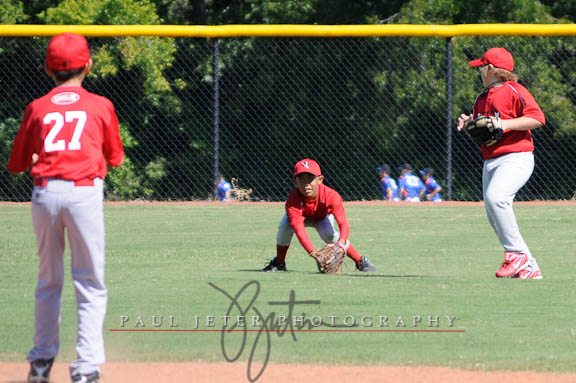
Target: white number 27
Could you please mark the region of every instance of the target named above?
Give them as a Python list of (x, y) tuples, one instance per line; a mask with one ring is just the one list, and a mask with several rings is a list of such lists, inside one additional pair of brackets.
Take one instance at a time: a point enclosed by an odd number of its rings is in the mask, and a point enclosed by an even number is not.
[[(81, 148), (80, 138), (85, 127), (87, 119), (87, 115), (85, 111), (67, 111), (63, 114), (58, 112), (54, 112), (46, 114), (43, 121), (44, 125), (54, 124), (50, 130), (44, 142), (44, 148), (45, 152), (63, 151), (67, 149), (69, 150), (80, 150)], [(66, 148), (66, 144), (65, 140), (56, 140), (57, 136), (64, 126), (65, 122), (70, 123), (76, 121), (72, 138), (68, 144), (68, 148)]]

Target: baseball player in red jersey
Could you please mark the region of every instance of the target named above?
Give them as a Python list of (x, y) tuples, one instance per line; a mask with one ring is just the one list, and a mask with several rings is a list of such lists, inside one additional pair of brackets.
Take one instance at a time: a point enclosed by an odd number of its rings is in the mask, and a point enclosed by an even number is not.
[(479, 67), (482, 81), (485, 89), (477, 98), (474, 104), (473, 115), (462, 114), (458, 120), (458, 130), (462, 130), (467, 120), (483, 116), (493, 116), (500, 119), (503, 131), (502, 138), (493, 145), (480, 147), (485, 160), (483, 170), (483, 193), (488, 219), (505, 250), (503, 263), (496, 273), (496, 277), (513, 277), (523, 279), (542, 279), (541, 270), (520, 233), (512, 207), (515, 195), (531, 176), (534, 168), (534, 145), (531, 130), (545, 125), (545, 116), (529, 90), (517, 83), (518, 76), (513, 73), (514, 63), (512, 55), (503, 48), (492, 48), (487, 51), (481, 59), (473, 60), (468, 63), (473, 67)]
[(46, 73), (53, 78), (57, 86), (46, 95), (35, 100), (26, 107), (20, 129), (15, 139), (7, 169), (14, 173), (24, 172), (31, 167), (30, 173), (34, 180), (34, 189), (32, 195), (32, 214), (39, 255), (39, 271), (35, 297), (35, 327), (34, 346), (28, 356), (30, 367), (28, 382), (48, 383), (51, 366), (59, 351), (59, 328), (61, 297), (64, 274), (65, 231), (67, 231), (71, 254), (71, 267), (77, 302), (78, 333), (76, 346), (77, 358), (71, 365), (70, 370), (73, 382), (99, 382), (99, 367), (105, 360), (102, 330), (107, 302), (107, 291), (104, 281), (105, 257), (105, 240), (103, 210), (103, 180), (107, 172), (107, 165), (118, 166), (122, 163), (124, 154), (114, 107), (108, 99), (88, 92), (81, 85), (92, 64), (86, 39), (82, 36), (70, 33), (53, 36), (48, 46), (45, 65)]
[[(324, 185), (320, 167), (316, 161), (309, 159), (303, 159), (294, 166), (294, 180), (296, 187), (289, 196), (285, 204), (286, 212), (279, 226), (277, 234), (277, 254), (262, 271), (286, 271), (285, 258), (292, 239), (294, 232), (302, 246), (309, 255), (316, 250), (306, 231), (306, 227), (314, 227), (326, 244), (337, 243), (347, 251), (347, 255), (355, 261), (357, 271), (375, 271), (375, 267), (367, 258), (360, 255), (348, 239), (349, 233), (349, 226), (346, 216), (342, 198), (336, 191)], [(335, 220), (339, 227), (340, 233), (335, 228)]]

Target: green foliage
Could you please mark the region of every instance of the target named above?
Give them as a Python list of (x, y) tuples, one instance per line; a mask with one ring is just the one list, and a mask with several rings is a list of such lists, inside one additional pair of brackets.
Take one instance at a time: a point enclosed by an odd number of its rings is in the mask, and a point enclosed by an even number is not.
[(547, 7), (537, 0), (492, 1), (472, 0), (411, 0), (402, 7), (401, 16), (398, 20), (399, 23), (408, 24), (460, 24), (464, 23), (471, 24), (498, 23), (549, 23), (553, 22)]
[(250, 10), (243, 16), (246, 23), (253, 23), (256, 19), (259, 23), (270, 24), (274, 23), (285, 24), (291, 24), (302, 23), (302, 18), (307, 19), (314, 8), (312, 2), (296, 0), (274, 0), (270, 1), (252, 0), (245, 0), (245, 6)]
[(167, 162), (166, 158), (159, 158), (149, 162), (145, 167), (144, 171), (140, 171), (129, 156), (129, 153), (137, 151), (139, 144), (130, 133), (127, 125), (121, 124), (120, 129), (121, 138), (124, 145), (125, 153), (124, 161), (120, 167), (111, 168), (106, 179), (106, 199), (114, 201), (144, 199), (150, 199), (154, 193), (154, 184), (162, 180), (167, 174), (166, 170)]
[(459, 1), (443, 0), (412, 0), (402, 7), (400, 17), (397, 22), (400, 24), (450, 24), (454, 14), (456, 13)]
[(542, 0), (541, 2), (546, 5), (550, 8), (551, 15), (556, 18), (559, 23), (568, 23), (576, 21), (576, 2), (573, 0), (558, 1), (554, 0)]
[(17, 0), (0, 0), (0, 24), (15, 24), (22, 21), (26, 19), (26, 16), (24, 12), (24, 8), (22, 2)]
[(109, 24), (113, 25), (136, 24), (140, 24), (147, 25), (160, 23), (155, 6), (147, 0), (66, 0), (59, 2), (57, 7), (49, 8), (40, 15), (49, 24)]
[(92, 57), (94, 62), (93, 70), (89, 74), (90, 77), (96, 77), (100, 76), (104, 78), (110, 75), (114, 75), (118, 73), (119, 67), (115, 54), (113, 54), (113, 48), (108, 44), (104, 44), (97, 49), (92, 53)]
[(143, 175), (138, 170), (129, 157), (126, 157), (120, 167), (110, 169), (105, 183), (106, 199), (111, 201), (128, 200), (135, 200), (143, 197), (145, 199), (153, 193), (153, 191), (144, 187)]
[(155, 0), (159, 13), (168, 23), (181, 24), (211, 24), (216, 25), (227, 24), (356, 24), (386, 22), (395, 15), (407, 0), (371, 1), (323, 0), (249, 0), (242, 1), (230, 0)]
[[(333, 175), (334, 186), (353, 185), (357, 190), (344, 198), (379, 198), (372, 184), (374, 162), (418, 161), (417, 167), (445, 164), (446, 100), (446, 40), (442, 38), (399, 38), (329, 39), (283, 39), (245, 38), (221, 39), (219, 60), (221, 115), (221, 172), (239, 176), (258, 191), (267, 189), (283, 167), (300, 156), (319, 156), (328, 169), (343, 169), (347, 163), (359, 164), (360, 173), (349, 171)], [(111, 198), (205, 198), (212, 190), (213, 39), (127, 38), (89, 38), (95, 65), (86, 83), (88, 89), (112, 99), (116, 106), (127, 151), (126, 169), (111, 170)], [(529, 0), (460, 0), (360, 1), (338, 0), (34, 0), (30, 1), (0, 0), (0, 21), (60, 24), (236, 24), (243, 23), (372, 24), (553, 23), (574, 21), (576, 3)], [(492, 46), (503, 46), (512, 51), (521, 80), (534, 95), (546, 114), (548, 126), (535, 132), (535, 136), (551, 148), (569, 147), (576, 134), (576, 63), (572, 38), (497, 37), (458, 37), (452, 39), (453, 120), (462, 112), (468, 112), (481, 87), (477, 73), (467, 63)], [(41, 71), (46, 38), (13, 40), (0, 47), (0, 71), (12, 74), (15, 86), (0, 103), (1, 121), (18, 121), (25, 105), (48, 87)], [(479, 151), (455, 134), (453, 180), (458, 199), (479, 199), (479, 184), (472, 186), (468, 180), (480, 177), (468, 164), (482, 161), (470, 155)], [(335, 148), (346, 146), (346, 160), (321, 153), (318, 142), (295, 143), (286, 137), (308, 137), (311, 132), (322, 139), (322, 144)], [(262, 198), (282, 200), (285, 191), (282, 186)], [(552, 168), (557, 159), (551, 155), (543, 159), (542, 168)], [(251, 166), (256, 152), (263, 167), (256, 169)], [(559, 181), (551, 190), (570, 189)], [(11, 142), (4, 134), (4, 157)], [(279, 180), (275, 184), (290, 186), (290, 181)]]
[(12, 144), (15, 137), (19, 128), (20, 122), (16, 119), (10, 117), (3, 121), (0, 121), (0, 153), (3, 154), (1, 159), (4, 164), (6, 162), (11, 151)]
[(135, 149), (138, 145), (138, 144), (137, 140), (131, 135), (129, 128), (126, 124), (120, 123), (119, 126), (120, 136), (125, 150)]
[[(96, 49), (95, 56), (94, 74), (104, 76), (117, 73), (120, 67), (129, 70), (137, 68), (142, 72), (144, 91), (158, 108), (161, 104), (160, 100), (162, 94), (170, 93), (170, 86), (163, 73), (172, 65), (176, 49), (174, 40), (170, 38), (144, 37), (126, 37), (119, 38), (117, 44), (105, 44)], [(135, 24), (149, 25), (154, 24), (160, 24), (161, 19), (157, 16), (155, 6), (147, 0), (138, 1), (132, 0), (69, 0), (61, 2), (57, 7), (48, 9), (39, 16), (48, 24), (93, 24), (97, 25), (108, 24), (114, 25)]]
[(146, 167), (143, 173), (137, 168), (129, 157), (125, 157), (123, 164), (119, 167), (111, 168), (106, 179), (106, 200), (113, 201), (148, 200), (153, 199), (155, 191), (154, 184), (160, 181), (166, 176), (166, 159), (162, 158), (149, 162)]
[[(118, 53), (122, 54), (124, 67), (129, 70), (135, 67), (139, 68), (142, 72), (144, 79), (144, 92), (151, 98), (158, 99), (160, 94), (172, 91), (168, 81), (163, 74), (172, 64), (174, 54), (176, 50), (173, 39), (167, 38), (157, 38), (151, 37), (147, 38), (127, 37), (120, 40), (117, 47)], [(158, 108), (161, 102), (157, 101), (152, 104)]]
[[(20, 125), (20, 121), (10, 117), (2, 121), (0, 119), (0, 163), (4, 165), (0, 167), (0, 180), (3, 180), (0, 184), (0, 200), (5, 201), (13, 201), (18, 200), (17, 195), (22, 194), (29, 196), (31, 188), (31, 182), (30, 177), (26, 174), (12, 175), (5, 166), (9, 160), (12, 149), (12, 145)], [(14, 193), (15, 190), (19, 193)]]
[(154, 181), (158, 181), (165, 177), (167, 173), (166, 169), (167, 163), (166, 158), (160, 158), (150, 162), (146, 167), (145, 173), (149, 180)]

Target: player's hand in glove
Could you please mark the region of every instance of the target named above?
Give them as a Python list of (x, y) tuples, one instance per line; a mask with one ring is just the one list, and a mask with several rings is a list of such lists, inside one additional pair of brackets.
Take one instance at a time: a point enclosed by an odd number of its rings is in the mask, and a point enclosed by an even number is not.
[(503, 134), (502, 123), (501, 119), (493, 116), (481, 116), (475, 119), (469, 119), (464, 124), (464, 129), (475, 141), (484, 146), (487, 147), (492, 145), (501, 139)]
[(342, 263), (344, 258), (346, 254), (346, 250), (342, 247), (337, 244), (332, 244), (327, 245), (322, 249), (318, 251), (314, 251), (310, 252), (310, 256), (315, 259), (318, 267), (319, 272), (333, 274), (341, 272)]

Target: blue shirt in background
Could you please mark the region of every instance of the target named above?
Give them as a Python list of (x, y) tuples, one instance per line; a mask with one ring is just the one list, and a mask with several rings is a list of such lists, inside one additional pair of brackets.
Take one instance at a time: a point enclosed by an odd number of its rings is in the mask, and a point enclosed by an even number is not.
[[(427, 195), (431, 193), (435, 190), (440, 186), (437, 182), (433, 177), (428, 177), (428, 178), (425, 183), (426, 185), (426, 189), (425, 194)], [(434, 197), (429, 201), (434, 201), (438, 202), (442, 201), (442, 198), (439, 192), (434, 195)]]
[(387, 175), (382, 178), (380, 182), (381, 190), (385, 200), (388, 200), (388, 196), (387, 189), (390, 188), (392, 189), (392, 200), (394, 201), (398, 201), (398, 186), (395, 179)]
[(419, 197), (421, 191), (426, 187), (420, 178), (411, 173), (406, 173), (399, 177), (399, 187), (402, 200), (414, 199)]
[(231, 184), (224, 180), (218, 183), (217, 187), (218, 195), (218, 199), (223, 202), (227, 201), (226, 194), (227, 191), (231, 190)]

